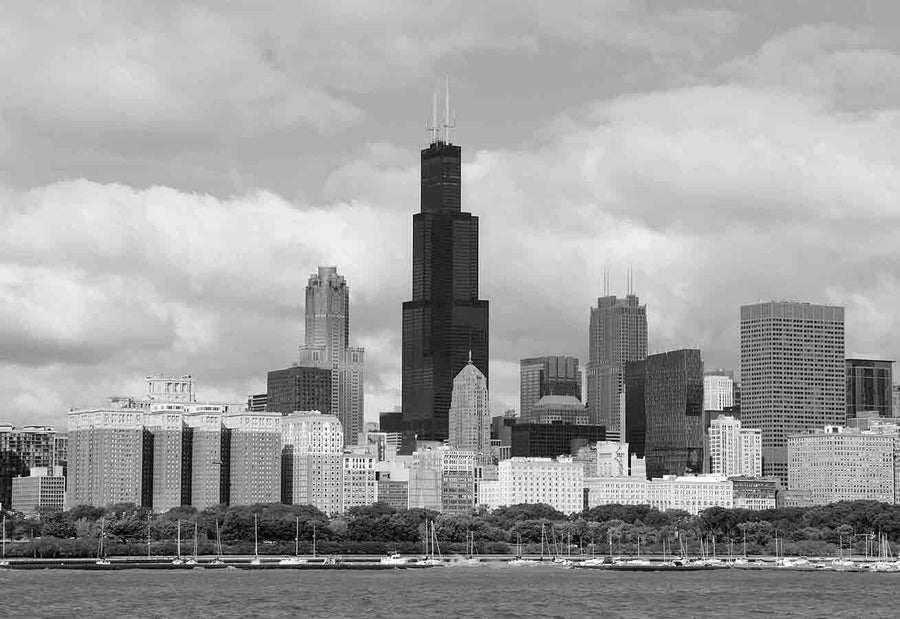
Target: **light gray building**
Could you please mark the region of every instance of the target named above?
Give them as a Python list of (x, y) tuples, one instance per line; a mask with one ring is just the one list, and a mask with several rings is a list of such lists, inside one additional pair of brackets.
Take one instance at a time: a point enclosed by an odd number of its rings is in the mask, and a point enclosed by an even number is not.
[(454, 377), (448, 424), (450, 446), (479, 453), (486, 453), (490, 452), (491, 422), (487, 382), (484, 375), (472, 362), (470, 357), (468, 364)]
[(337, 267), (318, 267), (318, 273), (310, 275), (306, 289), (305, 330), (305, 344), (300, 347), (299, 364), (331, 370), (331, 410), (321, 412), (336, 415), (343, 426), (345, 445), (356, 444), (364, 425), (365, 348), (349, 347), (350, 315), (349, 288), (344, 277), (337, 274)]
[(586, 369), (586, 397), (590, 423), (605, 425), (608, 438), (618, 438), (622, 430), (622, 419), (623, 407), (621, 399), (624, 386), (624, 371), (626, 362), (644, 360), (647, 355), (647, 330), (646, 305), (640, 305), (637, 295), (629, 294), (625, 297), (607, 296), (599, 298), (597, 307), (591, 309), (589, 332), (589, 362)]
[(763, 476), (777, 476), (788, 487), (787, 436), (830, 425), (844, 425), (846, 416), (846, 386), (844, 308), (791, 301), (771, 301), (741, 307), (741, 419), (744, 427), (761, 429), (762, 433)]

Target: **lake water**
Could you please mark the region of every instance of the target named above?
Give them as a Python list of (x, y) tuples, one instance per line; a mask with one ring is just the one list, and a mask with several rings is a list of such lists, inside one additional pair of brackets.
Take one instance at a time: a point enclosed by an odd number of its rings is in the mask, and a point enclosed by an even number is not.
[(658, 617), (892, 617), (898, 615), (894, 595), (900, 585), (900, 574), (749, 571), (729, 570), (676, 573), (637, 573), (534, 567), (514, 568), (484, 565), (416, 570), (366, 571), (259, 571), (235, 570), (146, 571), (135, 570), (102, 572), (44, 570), (40, 571), (0, 571), (0, 616), (21, 618), (100, 617), (195, 617), (240, 618), (359, 617), (370, 619), (385, 617), (464, 617), (471, 619), (486, 617), (608, 617), (613, 618)]

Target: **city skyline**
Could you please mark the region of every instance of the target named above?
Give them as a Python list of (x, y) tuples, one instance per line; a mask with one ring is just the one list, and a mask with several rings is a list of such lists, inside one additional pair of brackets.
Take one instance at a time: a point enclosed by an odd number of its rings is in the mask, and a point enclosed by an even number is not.
[[(0, 104), (0, 385), (10, 397), (0, 422), (64, 426), (67, 409), (99, 407), (109, 395), (139, 393), (144, 374), (197, 375), (201, 400), (238, 401), (265, 390), (265, 371), (293, 358), (302, 308), (304, 278), (320, 264), (336, 264), (354, 287), (354, 344), (366, 348), (367, 421), (400, 403), (400, 303), (409, 299), (411, 215), (418, 210), (418, 161), (436, 83), (450, 72), (457, 119), (454, 140), (463, 145), (463, 205), (480, 219), (480, 297), (492, 301), (490, 385), (492, 412), (518, 407), (519, 359), (546, 354), (572, 355), (586, 362), (588, 310), (603, 292), (602, 272), (611, 272), (610, 294), (625, 295), (629, 265), (648, 314), (648, 352), (699, 347), (707, 366), (739, 370), (739, 307), (760, 300), (791, 298), (846, 307), (846, 356), (898, 358), (900, 331), (891, 310), (900, 294), (892, 268), (897, 254), (885, 236), (894, 230), (900, 164), (894, 115), (900, 98), (889, 77), (900, 65), (900, 45), (889, 34), (900, 21), (896, 8), (869, 3), (866, 9), (824, 3), (773, 15), (710, 8), (554, 11), (528, 6), (511, 8), (517, 20), (488, 7), (474, 19), (442, 20), (418, 8), (379, 35), (361, 35), (357, 55), (308, 52), (335, 47), (320, 36), (297, 34), (295, 9), (285, 8), (247, 20), (225, 8), (161, 10), (150, 17), (143, 8), (58, 14), (50, 25), (26, 8), (9, 17), (17, 33), (2, 73), (7, 83), (24, 85)], [(320, 7), (314, 19), (339, 40), (362, 22)], [(99, 37), (88, 47), (77, 37), (87, 31)], [(126, 41), (140, 39), (147, 47), (129, 52)]]

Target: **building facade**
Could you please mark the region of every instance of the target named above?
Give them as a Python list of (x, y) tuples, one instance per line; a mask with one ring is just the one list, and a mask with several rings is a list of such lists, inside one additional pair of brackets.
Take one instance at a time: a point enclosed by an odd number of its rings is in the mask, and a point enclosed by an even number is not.
[(741, 419), (744, 426), (762, 430), (763, 475), (779, 477), (783, 485), (789, 485), (787, 451), (787, 436), (827, 425), (843, 425), (846, 420), (846, 372), (844, 350), (844, 308), (789, 301), (773, 301), (741, 307)]
[(17, 476), (28, 475), (30, 469), (37, 467), (44, 468), (49, 467), (64, 466), (66, 461), (65, 449), (60, 449), (60, 438), (53, 427), (32, 425), (17, 428), (9, 424), (0, 424), (0, 504), (11, 505), (12, 480)]
[(17, 477), (12, 480), (12, 494), (10, 508), (15, 512), (20, 512), (29, 517), (37, 516), (43, 511), (60, 511), (64, 510), (66, 481), (61, 471), (43, 467), (33, 467), (28, 477)]
[(465, 366), (469, 356), (489, 381), (488, 301), (479, 299), (479, 260), (478, 217), (461, 210), (461, 148), (449, 142), (449, 136), (439, 138), (435, 135), (430, 145), (421, 151), (421, 210), (413, 216), (412, 276), (412, 300), (403, 303), (402, 336), (402, 411), (405, 430), (424, 440), (444, 440), (448, 438), (453, 379)]
[(821, 505), (841, 501), (871, 500), (892, 503), (896, 502), (896, 457), (898, 437), (896, 427), (886, 431), (861, 431), (838, 426), (825, 426), (824, 430), (815, 430), (807, 433), (790, 435), (787, 439), (789, 491), (804, 497), (808, 505)]
[(538, 400), (531, 408), (529, 412), (521, 417), (521, 421), (540, 424), (563, 423), (581, 425), (587, 425), (589, 421), (587, 409), (580, 399), (573, 396), (547, 395)]
[(545, 503), (565, 514), (570, 514), (581, 511), (583, 507), (584, 474), (582, 465), (566, 457), (552, 458), (520, 458), (514, 457), (500, 462), (498, 466), (499, 505), (533, 504)]
[(449, 444), (453, 447), (478, 453), (486, 453), (490, 452), (491, 422), (487, 381), (483, 373), (470, 360), (454, 379), (449, 417)]
[(331, 411), (332, 403), (332, 381), (331, 370), (322, 367), (297, 365), (284, 369), (267, 372), (267, 399), (266, 410), (270, 412), (276, 412), (287, 415), (297, 411), (315, 410), (326, 413)]
[(893, 360), (888, 360), (855, 358), (846, 360), (846, 413), (848, 422), (862, 412), (875, 411), (881, 418), (889, 418), (893, 416), (892, 375)]
[(519, 457), (555, 458), (564, 455), (572, 455), (580, 448), (586, 445), (606, 440), (605, 427), (596, 425), (579, 425), (564, 423), (550, 423), (546, 424), (528, 423), (502, 425), (501, 431), (509, 431), (510, 457)]
[(711, 372), (707, 372), (704, 377), (704, 411), (724, 411), (734, 406), (734, 382), (732, 373), (721, 370)]
[(723, 476), (711, 475), (699, 475), (695, 476), (664, 476), (658, 479), (652, 479), (648, 486), (648, 505), (662, 511), (667, 511), (672, 509), (685, 511), (692, 515), (697, 515), (704, 510), (713, 507), (719, 507), (730, 509), (734, 506), (732, 481)]
[(683, 349), (649, 356), (646, 360), (645, 395), (646, 439), (646, 459), (648, 475), (652, 478), (670, 475), (680, 476), (686, 473), (704, 473), (704, 447), (705, 437), (703, 410), (703, 364), (700, 351), (695, 349)]
[(375, 458), (367, 454), (359, 454), (345, 453), (342, 457), (341, 503), (340, 512), (345, 513), (348, 509), (372, 504), (378, 500), (378, 483), (376, 479)]
[(643, 458), (646, 453), (646, 426), (645, 395), (646, 361), (626, 362), (625, 367), (625, 426), (622, 439), (628, 444), (633, 454)]
[(278, 502), (280, 498), (281, 458), (281, 414), (272, 412), (252, 412), (240, 411), (223, 416), (223, 425), (230, 437), (228, 453), (229, 467), (229, 503), (235, 505), (248, 505)]
[(761, 430), (753, 428), (742, 428), (740, 420), (728, 415), (721, 415), (711, 421), (708, 433), (709, 439), (710, 473), (730, 476), (762, 477), (762, 445)]
[[(302, 505), (307, 504), (315, 506), (326, 514), (340, 513), (344, 510), (342, 480), (345, 465), (343, 456), (344, 442), (344, 432), (340, 420), (335, 416), (314, 411), (296, 413), (283, 417), (281, 425), (282, 457), (282, 478), (281, 501), (286, 504)], [(356, 466), (363, 463), (351, 460), (346, 466)], [(360, 471), (352, 469), (351, 478)], [(374, 469), (372, 469), (372, 480), (374, 484)], [(355, 501), (356, 497), (347, 497)], [(363, 469), (363, 476), (368, 473)]]
[(626, 362), (644, 360), (647, 355), (647, 331), (646, 306), (640, 304), (637, 295), (629, 294), (624, 298), (609, 296), (599, 298), (597, 308), (591, 308), (589, 331), (589, 361), (586, 371), (585, 380), (587, 384), (587, 404), (590, 423), (605, 426), (610, 437), (621, 438), (622, 414), (621, 394), (624, 388)]
[(144, 440), (143, 411), (130, 409), (93, 409), (89, 410), (73, 410), (68, 413), (69, 454), (67, 500), (70, 507), (81, 505), (105, 506), (116, 503), (131, 503), (141, 506), (143, 497), (143, 450)]
[(542, 398), (546, 396), (571, 396), (581, 400), (582, 396), (581, 376), (578, 359), (570, 356), (546, 356), (542, 357), (520, 359), (520, 400), (519, 417), (527, 418), (533, 406)]

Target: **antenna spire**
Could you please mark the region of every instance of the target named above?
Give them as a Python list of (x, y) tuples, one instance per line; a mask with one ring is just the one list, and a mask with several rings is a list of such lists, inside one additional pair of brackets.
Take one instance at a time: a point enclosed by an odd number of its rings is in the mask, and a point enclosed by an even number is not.
[(431, 135), (431, 144), (434, 144), (439, 141), (439, 133), (440, 131), (437, 118), (437, 113), (438, 99), (437, 90), (433, 91), (432, 106), (432, 115), (430, 125), (426, 125), (426, 129)]
[(449, 131), (455, 127), (455, 119), (452, 119), (451, 115), (450, 100), (450, 83), (449, 72), (446, 76), (445, 87), (445, 103), (443, 129), (443, 141), (448, 144), (450, 144), (451, 132)]

